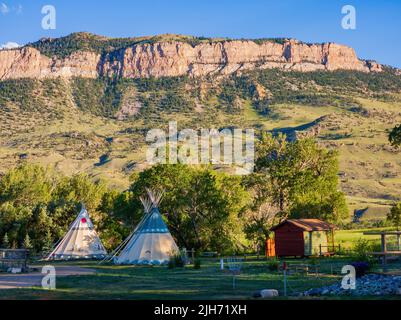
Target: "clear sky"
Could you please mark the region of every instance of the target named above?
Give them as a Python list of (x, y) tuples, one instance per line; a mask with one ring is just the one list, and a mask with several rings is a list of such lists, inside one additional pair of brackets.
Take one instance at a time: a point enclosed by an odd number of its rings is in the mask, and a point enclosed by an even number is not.
[[(72, 32), (83, 31), (114, 37), (124, 37), (173, 33), (201, 36), (241, 38), (290, 37), (309, 42), (336, 42), (354, 47), (359, 57), (373, 59), (386, 64), (401, 67), (401, 0), (275, 0), (157, 0), (153, 1), (137, 0), (115, 0), (111, 1), (97, 0), (49, 0), (45, 1), (27, 0), (0, 0), (0, 44), (15, 42), (22, 44), (37, 40), (42, 37), (57, 37), (66, 35)], [(42, 30), (41, 25), (42, 16), (41, 11), (43, 5), (55, 5), (57, 22), (56, 30)], [(356, 30), (344, 30), (341, 26), (342, 15), (341, 10), (343, 5), (354, 5), (356, 12)]]

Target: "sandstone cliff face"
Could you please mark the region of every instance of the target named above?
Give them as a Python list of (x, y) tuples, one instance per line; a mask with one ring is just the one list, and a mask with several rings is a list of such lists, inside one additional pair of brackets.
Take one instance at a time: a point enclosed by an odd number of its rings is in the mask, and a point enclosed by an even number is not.
[(100, 60), (100, 55), (90, 52), (75, 52), (65, 59), (61, 60), (55, 58), (51, 59), (43, 55), (37, 49), (26, 47), (21, 49), (11, 50), (4, 50), (0, 51), (0, 80), (24, 78), (40, 78), (63, 77), (69, 78), (72, 77), (87, 77), (94, 78), (99, 76), (98, 70), (98, 64)]
[(16, 78), (25, 77), (29, 78), (38, 77), (42, 77), (42, 72), (46, 72), (48, 68), (49, 64), (49, 59), (41, 55), (39, 51), (29, 48), (21, 48), (23, 49), (8, 50), (4, 50), (0, 51), (0, 80), (12, 78)]
[(171, 41), (137, 45), (102, 55), (87, 51), (78, 51), (63, 59), (46, 57), (34, 48), (26, 47), (19, 49), (0, 51), (0, 80), (21, 78), (76, 77), (82, 77), (95, 78), (99, 76), (116, 76), (128, 78), (176, 76), (187, 75), (197, 77), (216, 74), (225, 75), (245, 70), (278, 68), (286, 70), (294, 70), (303, 72), (321, 70), (337, 70), (341, 69), (368, 72), (382, 72), (382, 66), (372, 61), (363, 61), (358, 59), (353, 49), (348, 47), (332, 43), (308, 45), (294, 40), (289, 40), (281, 44), (273, 42), (266, 42), (259, 44), (253, 41), (245, 41), (236, 40), (220, 42), (204, 43), (193, 46), (184, 42)]

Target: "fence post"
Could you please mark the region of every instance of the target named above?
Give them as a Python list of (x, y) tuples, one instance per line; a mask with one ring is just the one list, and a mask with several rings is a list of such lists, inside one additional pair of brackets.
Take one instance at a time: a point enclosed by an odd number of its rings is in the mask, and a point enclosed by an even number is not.
[(287, 267), (285, 260), (283, 263), (284, 279), (284, 296), (287, 296), (287, 273), (286, 275)]
[(195, 261), (195, 250), (196, 249), (192, 248), (192, 262), (194, 265)]
[(180, 253), (181, 257), (183, 258), (185, 266), (187, 263), (188, 265), (188, 250), (185, 248), (183, 248)]
[(323, 245), (319, 244), (319, 248), (320, 256), (322, 256), (322, 246)]

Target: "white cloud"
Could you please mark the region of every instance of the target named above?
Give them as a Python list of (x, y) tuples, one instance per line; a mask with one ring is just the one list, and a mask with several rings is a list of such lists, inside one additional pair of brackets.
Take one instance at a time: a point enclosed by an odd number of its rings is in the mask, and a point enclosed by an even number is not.
[(4, 3), (1, 3), (0, 6), (0, 10), (1, 14), (5, 15), (9, 13), (10, 11), (9, 7)]
[(20, 15), (18, 14), (22, 14), (23, 8), (21, 4), (17, 4), (19, 5), (15, 8), (16, 14)]
[(17, 43), (13, 42), (7, 42), (7, 43), (0, 45), (0, 50), (5, 49), (14, 49), (19, 47), (21, 46)]
[(18, 15), (22, 14), (23, 10), (23, 6), (20, 4), (19, 4), (16, 6), (9, 7), (6, 3), (2, 2), (0, 4), (0, 12), (2, 15), (6, 15), (12, 12)]

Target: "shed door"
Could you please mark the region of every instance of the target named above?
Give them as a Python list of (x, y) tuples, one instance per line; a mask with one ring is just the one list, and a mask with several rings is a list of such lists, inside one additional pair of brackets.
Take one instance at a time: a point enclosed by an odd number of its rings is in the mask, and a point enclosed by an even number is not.
[(327, 233), (324, 231), (316, 231), (312, 232), (304, 232), (304, 240), (305, 254), (306, 256), (317, 255), (323, 254), (327, 252)]
[(313, 233), (313, 243), (312, 252), (314, 255), (318, 255), (327, 253), (328, 251), (327, 232), (325, 231), (317, 231)]
[(313, 237), (312, 232), (305, 231), (304, 234), (304, 250), (305, 256), (309, 256), (312, 255), (312, 239)]

